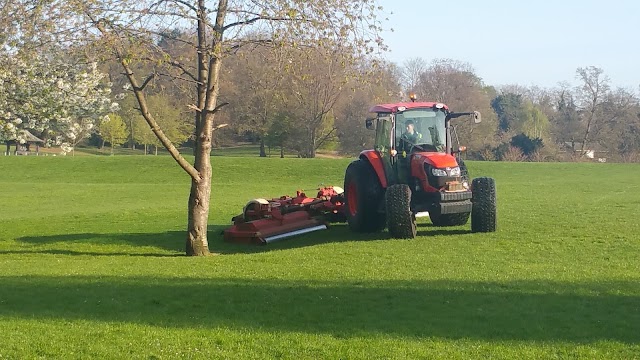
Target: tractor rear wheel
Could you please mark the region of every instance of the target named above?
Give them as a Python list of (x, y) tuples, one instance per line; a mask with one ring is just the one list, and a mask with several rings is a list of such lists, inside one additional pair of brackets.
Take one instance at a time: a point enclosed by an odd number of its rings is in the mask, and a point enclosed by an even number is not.
[(471, 218), (471, 228), (473, 232), (495, 232), (497, 227), (496, 202), (496, 187), (494, 178), (483, 177), (473, 179), (472, 186), (473, 197), (472, 200), (473, 204)]
[(430, 210), (429, 216), (434, 226), (456, 226), (465, 225), (468, 221), (470, 214), (469, 212), (462, 213), (448, 214), (440, 214), (436, 211), (431, 212)]
[(417, 231), (415, 218), (410, 208), (411, 195), (411, 191), (408, 185), (404, 184), (397, 184), (388, 187), (386, 191), (385, 197), (387, 218), (388, 222), (387, 226), (392, 237), (397, 238), (411, 239), (416, 237)]
[(354, 161), (348, 166), (346, 170), (344, 186), (345, 194), (345, 212), (347, 221), (351, 230), (357, 232), (373, 232), (382, 231), (386, 225), (385, 220), (385, 214), (379, 211), (380, 206), (383, 198), (383, 190), (377, 175), (370, 164), (365, 160), (360, 159)]

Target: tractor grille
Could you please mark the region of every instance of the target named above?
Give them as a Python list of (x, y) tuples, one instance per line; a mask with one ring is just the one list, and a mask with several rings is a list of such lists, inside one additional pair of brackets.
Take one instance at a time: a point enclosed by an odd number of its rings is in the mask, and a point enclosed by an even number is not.
[(440, 192), (440, 202), (461, 201), (471, 199), (472, 199), (472, 192), (470, 191), (464, 191), (460, 192)]
[(462, 201), (453, 202), (445, 203), (439, 203), (440, 209), (440, 214), (449, 214), (460, 213), (471, 212), (472, 208), (472, 204), (470, 200), (466, 200)]

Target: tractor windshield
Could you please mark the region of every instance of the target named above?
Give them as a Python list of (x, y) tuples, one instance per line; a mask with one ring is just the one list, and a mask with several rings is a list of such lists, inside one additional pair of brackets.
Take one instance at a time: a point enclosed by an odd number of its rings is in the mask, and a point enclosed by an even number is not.
[(396, 144), (399, 149), (409, 152), (416, 145), (426, 151), (431, 151), (444, 152), (446, 149), (445, 113), (439, 110), (427, 109), (412, 109), (396, 114)]

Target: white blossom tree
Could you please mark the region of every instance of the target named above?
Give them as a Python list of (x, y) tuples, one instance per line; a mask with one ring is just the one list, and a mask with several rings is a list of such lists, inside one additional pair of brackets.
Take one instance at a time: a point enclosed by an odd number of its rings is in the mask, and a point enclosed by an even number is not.
[(20, 144), (25, 141), (20, 130), (30, 130), (46, 137), (49, 141), (62, 146), (63, 152), (71, 150), (83, 139), (87, 137), (94, 131), (97, 124), (106, 118), (107, 114), (118, 110), (118, 104), (111, 100), (109, 84), (105, 80), (105, 74), (99, 72), (95, 63), (90, 64), (72, 63), (59, 57), (41, 58), (36, 61), (27, 61), (22, 54), (15, 55), (3, 54), (0, 58), (0, 135), (6, 141), (15, 141)]

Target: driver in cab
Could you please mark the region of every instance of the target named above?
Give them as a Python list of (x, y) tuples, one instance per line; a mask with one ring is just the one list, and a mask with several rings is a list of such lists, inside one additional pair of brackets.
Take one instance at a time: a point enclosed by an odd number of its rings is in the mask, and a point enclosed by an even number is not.
[(419, 143), (422, 138), (422, 134), (421, 134), (415, 130), (415, 125), (412, 119), (405, 122), (405, 132), (401, 135), (401, 139), (403, 142), (403, 150), (409, 152), (412, 146)]

